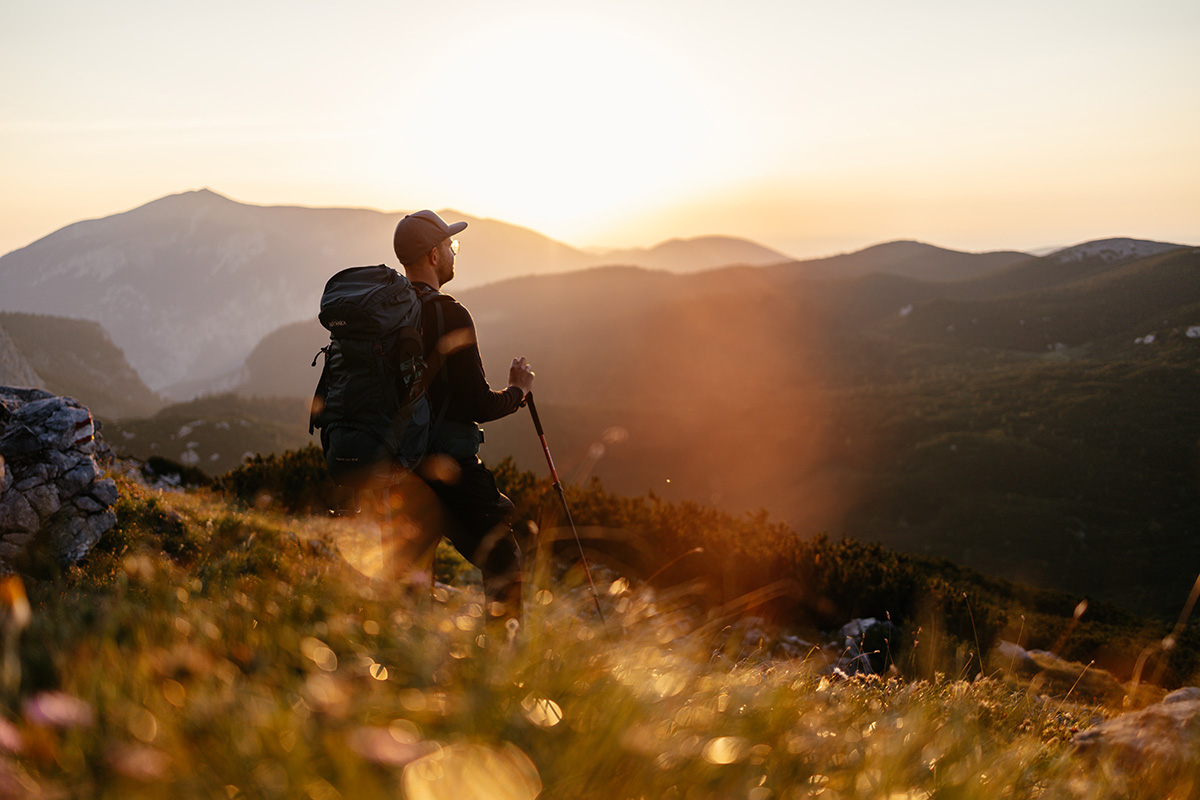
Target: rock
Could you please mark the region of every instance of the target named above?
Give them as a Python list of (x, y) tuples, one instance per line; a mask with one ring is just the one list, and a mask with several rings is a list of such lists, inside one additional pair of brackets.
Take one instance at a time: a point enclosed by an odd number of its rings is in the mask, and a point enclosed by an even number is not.
[(99, 538), (115, 524), (115, 514), (109, 509), (119, 497), (114, 481), (100, 478), (100, 464), (111, 462), (111, 451), (98, 436), (99, 427), (88, 410), (74, 400), (40, 390), (0, 387), (0, 572), (11, 562), (27, 554), (30, 547), (48, 547), (61, 563), (70, 564), (82, 559)]
[(831, 643), (831, 647), (841, 648), (835, 663), (829, 669), (838, 669), (848, 675), (861, 674), (881, 674), (891, 666), (892, 643), (896, 638), (899, 629), (890, 621), (872, 618), (854, 619), (842, 627), (838, 632), (839, 642)]
[(739, 661), (747, 658), (774, 660), (800, 660), (811, 662), (815, 653), (819, 655), (820, 649), (797, 635), (782, 630), (762, 617), (750, 615), (737, 620), (723, 630), (719, 638), (718, 651)]
[[(1095, 773), (1101, 766), (1120, 793), (1136, 788), (1139, 796), (1153, 796), (1161, 788), (1178, 788), (1182, 779), (1194, 780), (1193, 788), (1200, 789), (1200, 724), (1200, 688), (1189, 687), (1171, 693), (1160, 703), (1109, 720), (1076, 735), (1073, 740), (1074, 753), (1081, 759), (1081, 771)], [(1193, 796), (1185, 793), (1172, 796)]]
[(860, 639), (865, 636), (866, 632), (871, 628), (878, 624), (877, 618), (860, 618), (852, 621), (842, 626), (838, 633), (839, 639), (851, 638), (854, 639)]
[(1200, 701), (1200, 687), (1185, 687), (1173, 691), (1166, 695), (1162, 701), (1163, 704), (1168, 704), (1184, 702), (1196, 702)]
[(858, 642), (848, 636), (844, 641), (836, 661), (828, 667), (829, 672), (836, 672), (847, 676), (857, 674), (872, 675), (878, 672), (872, 664), (869, 653), (865, 652)]
[(73, 505), (80, 510), (89, 513), (94, 513), (103, 510), (104, 507), (97, 501), (88, 495), (80, 495), (72, 499)]
[(63, 474), (78, 465), (85, 457), (83, 454), (72, 451), (60, 451), (54, 450), (47, 453), (47, 463), (51, 465), (56, 471), (55, 476)]
[(40, 527), (40, 519), (27, 498), (14, 487), (0, 498), (0, 534), (11, 531), (34, 532)]
[(60, 509), (61, 505), (59, 494), (52, 485), (40, 484), (30, 489), (24, 493), (26, 498), (41, 520), (46, 520)]
[(43, 483), (53, 478), (57, 474), (51, 467), (44, 463), (32, 464), (28, 469), (23, 471), (24, 477), (16, 484), (16, 488), (20, 491), (24, 491), (33, 486)]
[(98, 475), (97, 465), (89, 459), (65, 474), (57, 482), (62, 497), (73, 497), (91, 485)]
[(795, 659), (803, 659), (816, 649), (814, 645), (798, 636), (789, 634), (780, 635), (776, 643), (776, 649), (782, 657), (790, 660)]
[(108, 507), (114, 505), (120, 497), (115, 482), (111, 479), (104, 479), (95, 482), (90, 489), (90, 495), (96, 500), (104, 506)]
[(990, 670), (1006, 673), (1012, 673), (1025, 676), (1031, 676), (1037, 674), (1040, 670), (1039, 665), (1024, 648), (1013, 642), (1001, 640), (991, 649), (988, 659)]
[(69, 538), (65, 540), (61, 537), (59, 543), (59, 558), (67, 563), (75, 563), (83, 559), (103, 534), (113, 527), (116, 522), (116, 514), (110, 510), (106, 510), (99, 513), (91, 515), (81, 520), (82, 524), (75, 528)]
[(1128, 690), (1112, 673), (1095, 666), (1068, 661), (1049, 651), (1030, 650), (1026, 653), (1036, 663), (1038, 670), (1031, 680), (1030, 691), (1055, 697), (1069, 697), (1078, 702), (1096, 702), (1119, 707), (1128, 697)]

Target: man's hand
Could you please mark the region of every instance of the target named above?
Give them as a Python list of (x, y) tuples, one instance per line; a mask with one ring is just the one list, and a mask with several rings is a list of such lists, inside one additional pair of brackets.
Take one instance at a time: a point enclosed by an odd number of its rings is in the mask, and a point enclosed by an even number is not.
[(523, 393), (523, 397), (527, 397), (532, 390), (533, 382), (535, 373), (524, 357), (518, 359), (514, 358), (510, 367), (509, 380), (509, 386), (516, 386), (521, 389)]

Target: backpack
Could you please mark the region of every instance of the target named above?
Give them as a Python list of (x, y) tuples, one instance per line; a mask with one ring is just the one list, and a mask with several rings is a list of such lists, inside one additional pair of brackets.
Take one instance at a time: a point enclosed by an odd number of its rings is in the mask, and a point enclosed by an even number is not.
[(324, 366), (314, 394), (308, 432), (318, 428), (329, 474), (338, 485), (360, 488), (385, 486), (393, 482), (396, 468), (412, 469), (426, 453), (430, 436), (430, 407), (426, 392), (425, 364), (421, 331), (422, 298), (406, 277), (385, 265), (350, 267), (329, 278), (321, 299), (319, 321), (331, 334), (330, 343), (319, 351), (311, 366), (325, 353)]

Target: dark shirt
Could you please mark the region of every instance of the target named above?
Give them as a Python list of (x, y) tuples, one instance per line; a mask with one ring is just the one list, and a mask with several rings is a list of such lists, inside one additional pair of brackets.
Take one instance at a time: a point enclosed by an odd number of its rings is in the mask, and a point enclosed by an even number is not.
[(430, 377), (428, 389), (433, 417), (452, 421), (482, 423), (506, 416), (520, 409), (523, 393), (518, 387), (512, 386), (503, 391), (492, 391), (487, 382), (477, 342), (476, 332), (470, 313), (451, 296), (440, 293), (430, 296), (431, 286), (416, 283), (423, 296), (422, 333)]

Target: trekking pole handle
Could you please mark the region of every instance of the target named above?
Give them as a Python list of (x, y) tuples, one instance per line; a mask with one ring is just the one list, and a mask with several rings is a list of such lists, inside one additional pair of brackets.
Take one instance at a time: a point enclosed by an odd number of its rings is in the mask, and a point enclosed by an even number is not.
[(544, 431), (534, 402), (533, 393), (531, 392), (525, 396), (525, 403), (529, 409), (538, 435), (544, 438)]

